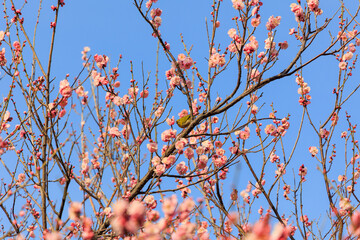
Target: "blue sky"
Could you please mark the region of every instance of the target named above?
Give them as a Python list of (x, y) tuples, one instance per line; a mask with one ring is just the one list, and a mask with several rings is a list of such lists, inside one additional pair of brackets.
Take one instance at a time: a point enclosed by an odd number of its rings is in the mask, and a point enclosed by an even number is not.
[[(131, 78), (129, 61), (133, 61), (135, 75), (135, 79), (141, 79), (141, 67), (143, 63), (145, 73), (151, 72), (152, 80), (155, 73), (157, 40), (151, 36), (152, 30), (141, 17), (131, 1), (106, 1), (88, 0), (86, 1), (65, 1), (66, 5), (60, 11), (55, 44), (52, 76), (58, 81), (64, 79), (66, 74), (70, 73), (70, 79), (76, 76), (82, 67), (81, 52), (86, 45), (91, 48), (90, 54), (104, 54), (110, 57), (110, 62), (115, 65), (120, 54), (123, 56), (119, 69), (121, 87), (127, 87)], [(201, 73), (206, 75), (207, 69), (208, 45), (207, 41), (205, 19), (211, 19), (209, 1), (199, 0), (166, 1), (159, 0), (156, 6), (163, 10), (162, 18), (163, 22), (160, 30), (165, 40), (170, 43), (174, 55), (184, 52), (180, 37), (181, 32), (188, 47), (193, 46), (192, 57), (196, 61)], [(309, 107), (309, 111), (313, 114), (313, 121), (317, 127), (324, 120), (324, 116), (330, 112), (331, 108), (328, 103), (333, 99), (331, 92), (336, 85), (338, 70), (338, 64), (332, 56), (326, 56), (303, 70), (304, 80), (311, 86), (312, 103)], [(285, 117), (289, 112), (291, 128), (286, 139), (286, 149), (290, 150), (295, 139), (302, 110), (298, 103), (297, 86), (294, 75), (270, 84), (261, 90), (264, 94), (261, 103), (265, 103), (261, 116), (267, 117), (272, 102), (278, 111), (277, 117)], [(323, 207), (328, 203), (322, 198), (315, 198), (321, 196), (318, 189), (324, 188), (321, 179), (321, 175), (316, 169), (316, 163), (307, 150), (309, 146), (318, 146), (318, 140), (305, 119), (305, 126), (289, 172), (293, 169), (296, 176), (298, 167), (304, 163), (309, 169), (308, 181), (304, 190), (310, 197), (304, 197), (304, 204), (309, 215), (315, 218), (326, 216)], [(289, 6), (293, 1), (273, 0), (275, 1), (265, 1), (262, 10), (262, 24), (256, 36), (262, 49), (266, 34), (264, 26), (269, 16), (282, 16), (281, 24), (277, 29), (277, 42), (287, 40), (289, 44), (289, 49), (282, 53), (279, 61), (266, 77), (279, 72), (285, 67), (298, 48), (298, 44), (293, 37), (288, 35), (289, 29), (297, 26)], [(45, 61), (48, 56), (49, 43), (51, 30), (49, 26), (54, 14), (49, 8), (56, 1), (44, 1), (43, 12), (40, 19), (40, 24), (36, 39), (36, 44), (40, 58)], [(222, 10), (220, 20), (221, 24), (216, 37), (216, 44), (220, 44), (220, 48), (224, 50), (230, 42), (227, 31), (235, 25), (231, 19), (236, 14), (231, 5), (231, 0), (225, 0), (222, 5)], [(225, 73), (217, 79), (216, 87), (214, 93), (224, 96), (232, 89), (236, 74), (234, 62)], [(308, 60), (322, 50), (329, 41), (329, 36), (326, 30), (304, 55), (303, 60)], [(37, 5), (30, 3), (24, 8), (25, 24), (29, 29), (28, 33), (32, 36), (32, 28), (35, 21), (34, 14)], [(328, 2), (322, 1), (320, 6), (324, 9), (324, 16), (318, 17), (321, 23), (330, 16), (329, 12), (333, 13), (338, 5), (338, 1), (333, 0)], [(360, 113), (353, 107), (359, 100), (358, 93), (342, 108), (352, 114), (354, 119), (359, 118)], [(165, 81), (165, 72), (171, 65), (160, 50), (159, 76), (161, 81)], [(175, 98), (173, 115), (177, 115), (186, 105), (182, 98)], [(239, 181), (232, 184), (241, 185), (243, 190), (249, 175), (239, 170)], [(337, 145), (341, 153), (342, 140), (338, 137), (341, 131), (346, 130), (346, 126), (341, 124), (336, 133)], [(330, 27), (334, 35), (337, 31), (337, 19)], [(269, 180), (273, 178), (275, 169), (271, 169), (267, 176)], [(358, 83), (349, 82), (349, 89)], [(357, 81), (359, 74), (355, 75), (351, 81)], [(258, 203), (266, 209), (267, 203)], [(253, 221), (259, 217), (254, 213)], [(120, 88), (123, 93), (128, 91), (124, 88)], [(251, 127), (252, 135), (255, 129)], [(292, 172), (288, 176), (292, 179)], [(343, 111), (340, 117), (345, 116)], [(340, 158), (339, 169), (342, 162)], [(247, 168), (243, 165), (241, 169)], [(280, 155), (281, 151), (276, 151)]]

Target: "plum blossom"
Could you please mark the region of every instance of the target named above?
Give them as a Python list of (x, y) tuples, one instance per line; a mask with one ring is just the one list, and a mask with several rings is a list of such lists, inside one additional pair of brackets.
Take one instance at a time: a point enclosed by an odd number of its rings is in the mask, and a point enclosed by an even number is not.
[(246, 54), (249, 55), (255, 51), (258, 47), (258, 42), (254, 36), (251, 36), (249, 40), (251, 41), (243, 47), (245, 48), (243, 49)]
[(182, 138), (178, 140), (175, 144), (175, 148), (178, 150), (183, 150), (186, 145), (188, 144), (188, 140), (184, 138)]
[[(0, 31), (0, 42), (4, 40), (5, 38), (5, 32), (4, 31)], [(1, 46), (1, 42), (0, 44)]]
[(254, 26), (254, 28), (259, 26), (261, 22), (261, 17), (259, 16), (260, 17), (252, 18), (251, 20), (251, 24), (253, 28)]
[(353, 53), (352, 52), (348, 52), (344, 54), (342, 58), (344, 61), (352, 59), (353, 55)]
[(150, 13), (151, 18), (153, 18), (153, 19), (157, 16), (161, 16), (162, 12), (162, 10), (158, 8), (154, 8), (156, 9), (152, 9)]
[(351, 234), (355, 235), (356, 236), (360, 236), (360, 213), (359, 211), (355, 211), (352, 215), (351, 217), (351, 221), (350, 230)]
[(295, 3), (292, 3), (290, 6), (291, 10), (295, 15), (295, 20), (298, 22), (304, 22), (305, 20), (305, 15), (303, 10), (301, 6)]
[(272, 31), (274, 29), (280, 24), (281, 16), (277, 16), (277, 17), (272, 16), (268, 19), (268, 23), (267, 21), (266, 26), (267, 30)]
[(198, 159), (197, 163), (197, 167), (200, 169), (204, 169), (206, 167), (208, 160), (208, 156), (206, 155), (200, 155), (200, 157)]
[(221, 67), (225, 65), (225, 60), (224, 55), (220, 55), (220, 54), (216, 52), (214, 53), (210, 56), (209, 63), (208, 63), (210, 68), (213, 68), (217, 66), (217, 65)]
[(233, 8), (237, 10), (241, 10), (244, 9), (245, 6), (242, 0), (231, 0), (233, 4)]
[(185, 162), (183, 161), (179, 163), (176, 167), (177, 172), (181, 175), (187, 174), (186, 173), (188, 169), (188, 167), (187, 167)]
[(71, 97), (72, 93), (72, 90), (67, 79), (63, 79), (65, 80), (60, 81), (60, 89), (59, 91), (62, 96), (66, 98), (67, 98)]
[(173, 195), (169, 198), (165, 198), (163, 202), (162, 209), (164, 213), (167, 218), (171, 216), (175, 213), (178, 202), (176, 195)]
[(76, 94), (80, 97), (84, 97), (88, 95), (88, 91), (86, 91), (85, 93), (84, 88), (83, 86), (79, 86), (75, 91)]
[(166, 168), (165, 164), (158, 164), (155, 168), (155, 170), (154, 171), (157, 176), (160, 176), (165, 172)]
[(235, 135), (239, 135), (239, 138), (243, 140), (247, 140), (248, 139), (250, 135), (250, 131), (249, 127), (246, 126), (243, 131), (237, 131), (236, 130)]
[(276, 127), (272, 124), (270, 124), (266, 126), (264, 130), (266, 134), (274, 136), (276, 135), (277, 131)]
[(114, 206), (113, 211), (113, 215), (110, 222), (115, 232), (120, 235), (127, 234), (132, 234), (136, 233), (139, 228), (142, 227), (145, 221), (146, 211), (145, 206), (141, 202), (136, 200), (130, 203), (130, 205), (128, 201), (121, 199)]
[(7, 59), (5, 57), (5, 48), (2, 48), (1, 52), (0, 50), (0, 66), (5, 66), (7, 62)]
[(164, 142), (168, 142), (172, 140), (170, 139), (176, 138), (176, 136), (177, 130), (173, 129), (167, 129), (169, 130), (164, 130), (166, 131), (162, 132), (161, 136), (161, 140)]
[(303, 95), (308, 94), (310, 92), (310, 88), (307, 83), (303, 83), (298, 90), (298, 94)]
[(105, 55), (101, 55), (95, 54), (94, 59), (98, 68), (102, 69), (105, 68), (109, 60), (109, 58)]
[(347, 62), (340, 62), (339, 64), (339, 68), (342, 70), (346, 70), (347, 66)]
[(176, 240), (193, 239), (193, 237), (195, 234), (196, 228), (195, 224), (194, 224), (190, 222), (184, 222), (178, 227), (176, 229), (172, 234), (171, 237), (171, 239)]
[(346, 198), (342, 198), (339, 203), (340, 208), (345, 211), (353, 209), (352, 208), (352, 207), (350, 203), (350, 199)]
[(178, 63), (180, 68), (184, 70), (191, 69), (189, 68), (193, 65), (193, 61), (192, 58), (188, 57), (187, 57), (183, 54), (179, 54), (178, 57)]
[(318, 151), (317, 147), (313, 146), (311, 147), (309, 147), (309, 151), (311, 154), (313, 158), (318, 152)]
[(234, 39), (237, 34), (237, 32), (235, 28), (232, 28), (228, 30), (228, 33), (229, 37), (233, 39), (233, 37)]
[(113, 137), (118, 136), (116, 137), (120, 137), (121, 133), (120, 134), (119, 128), (115, 127), (113, 127), (109, 129), (109, 134)]
[(80, 215), (82, 206), (83, 205), (79, 202), (73, 202), (70, 204), (69, 211), (69, 217), (70, 219), (75, 221), (79, 220)]
[(317, 15), (321, 15), (323, 12), (319, 7), (319, 0), (308, 0), (308, 4), (309, 10), (313, 12)]
[(156, 152), (158, 150), (158, 146), (157, 143), (153, 142), (149, 143), (147, 145), (148, 150), (152, 153)]

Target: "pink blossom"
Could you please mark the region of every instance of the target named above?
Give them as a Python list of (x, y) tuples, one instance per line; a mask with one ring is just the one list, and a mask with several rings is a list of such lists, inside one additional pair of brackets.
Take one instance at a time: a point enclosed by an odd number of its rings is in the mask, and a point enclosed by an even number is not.
[(114, 88), (116, 88), (120, 87), (120, 82), (118, 81), (116, 81), (113, 85)]
[(321, 128), (319, 132), (321, 138), (327, 138), (329, 136), (330, 132), (328, 130)]
[(279, 160), (280, 159), (278, 155), (275, 154), (275, 150), (273, 150), (270, 155), (270, 161), (273, 163)]
[(355, 235), (356, 236), (360, 236), (360, 212), (358, 211), (354, 211), (351, 217), (351, 221), (350, 230), (351, 234)]
[(277, 131), (276, 127), (272, 124), (270, 124), (266, 126), (264, 130), (266, 134), (270, 134), (274, 136), (277, 132)]
[(154, 171), (157, 176), (161, 176), (165, 171), (166, 169), (165, 164), (158, 164), (155, 168), (155, 170)]
[(353, 53), (352, 52), (348, 52), (344, 54), (342, 58), (344, 61), (352, 59), (353, 55)]
[(304, 164), (301, 166), (300, 166), (298, 175), (302, 177), (305, 177), (307, 175), (307, 171), (308, 171), (306, 167), (305, 168)]
[(147, 90), (143, 90), (145, 91), (141, 91), (140, 96), (143, 98), (147, 98), (149, 94), (149, 91)]
[(225, 165), (227, 161), (227, 157), (225, 155), (220, 157), (215, 155), (212, 158), (214, 165), (218, 168), (219, 168)]
[(172, 232), (171, 239), (176, 240), (182, 240), (189, 239), (193, 239), (193, 236), (194, 238), (196, 228), (194, 224), (189, 222), (184, 222), (186, 223), (182, 223), (173, 233)]
[(111, 224), (115, 232), (120, 235), (129, 233), (132, 234), (136, 233), (139, 228), (144, 224), (145, 220), (146, 210), (144, 205), (138, 201), (134, 201), (129, 204), (126, 200), (121, 199), (114, 205), (113, 216), (110, 221)]
[(281, 42), (277, 44), (279, 45), (280, 49), (284, 49), (284, 50), (288, 48), (288, 42), (287, 41), (283, 41), (285, 42)]
[(281, 16), (277, 16), (277, 17), (272, 16), (268, 19), (268, 23), (267, 21), (266, 26), (267, 30), (272, 31), (274, 29), (280, 24)]
[(67, 98), (71, 97), (72, 93), (72, 90), (67, 79), (63, 79), (65, 80), (60, 81), (60, 91), (59, 89), (60, 94), (64, 96), (66, 98)]
[(347, 134), (346, 130), (345, 132), (344, 130), (341, 134), (341, 138), (346, 138)]
[(339, 205), (341, 209), (346, 211), (352, 209), (352, 207), (350, 203), (350, 199), (346, 198), (342, 198), (339, 203)]
[(112, 101), (116, 106), (120, 106), (123, 102), (121, 97), (117, 96), (115, 96), (112, 100)]
[(224, 56), (223, 56), (216, 52), (217, 53), (215, 53), (210, 56), (209, 63), (208, 63), (210, 68), (213, 68), (217, 66), (217, 65), (221, 67), (225, 65), (225, 60)]
[(87, 90), (85, 93), (84, 88), (83, 86), (79, 86), (75, 91), (76, 94), (80, 97), (84, 97), (88, 95), (88, 94)]
[(152, 209), (156, 208), (157, 204), (157, 201), (156, 201), (154, 196), (152, 195), (147, 195), (144, 200), (145, 204), (146, 202), (147, 207), (151, 208)]
[(174, 116), (171, 118), (167, 118), (166, 121), (169, 126), (173, 126), (175, 123), (175, 121)]
[(65, 108), (64, 110), (63, 108), (59, 113), (59, 117), (61, 118), (65, 116), (66, 112)]
[(176, 88), (175, 87), (180, 85), (181, 81), (181, 78), (178, 76), (173, 76), (174, 77), (171, 77), (170, 81), (170, 85), (172, 88)]
[(173, 129), (167, 129), (169, 130), (165, 130), (161, 135), (161, 139), (163, 142), (167, 142), (171, 141), (172, 138), (176, 138), (176, 136), (177, 130)]
[(301, 84), (299, 89), (298, 90), (298, 94), (303, 95), (307, 94), (309, 93), (311, 89), (308, 85), (307, 83), (302, 83), (304, 84)]
[(276, 176), (275, 177), (281, 176), (285, 174), (286, 174), (286, 170), (284, 164), (284, 163), (281, 164), (280, 165), (279, 163), (278, 168), (275, 172)]
[(235, 132), (236, 136), (238, 134), (240, 138), (240, 139), (245, 140), (247, 140), (249, 138), (250, 134), (250, 129), (246, 126), (243, 131), (237, 131)]
[(237, 42), (235, 43), (237, 44), (231, 43), (228, 47), (229, 51), (233, 53), (235, 53), (239, 51), (241, 47), (241, 44)]
[(156, 9), (152, 9), (150, 13), (151, 18), (153, 18), (153, 19), (157, 16), (161, 16), (162, 12), (162, 10), (158, 8), (154, 8)]
[(188, 143), (187, 139), (183, 138), (179, 139), (175, 144), (175, 148), (178, 150), (183, 150), (184, 148)]
[(5, 48), (2, 48), (1, 52), (0, 53), (0, 66), (5, 66), (7, 62), (6, 58), (5, 57)]
[(108, 60), (109, 60), (107, 56), (103, 55), (101, 55), (95, 54), (94, 59), (98, 68), (102, 69), (106, 67)]
[(194, 155), (194, 150), (191, 148), (187, 148), (184, 152), (184, 154), (187, 159), (191, 159)]
[(162, 159), (162, 163), (165, 164), (167, 169), (171, 167), (176, 161), (176, 157), (173, 155), (169, 155), (171, 156), (165, 157)]
[(162, 113), (163, 113), (165, 108), (161, 106), (159, 107), (158, 107), (154, 114), (155, 116), (159, 118), (160, 116), (161, 118)]
[(258, 111), (258, 107), (255, 105), (254, 104), (251, 108), (251, 113), (255, 115), (256, 115), (256, 114)]
[(180, 68), (184, 70), (189, 69), (193, 64), (193, 60), (189, 57), (187, 57), (183, 54), (179, 54), (178, 57), (178, 63)]
[(156, 17), (152, 20), (151, 21), (151, 22), (155, 28), (159, 28), (161, 26), (162, 20), (160, 16), (154, 16)]
[(269, 217), (267, 214), (264, 219), (260, 220), (256, 223), (255, 224), (250, 234), (246, 235), (245, 240), (249, 240), (262, 239), (266, 240), (269, 239), (270, 233), (271, 228), (269, 222)]
[(116, 137), (120, 137), (121, 133), (120, 134), (119, 128), (115, 127), (113, 127), (109, 129), (109, 134), (113, 137), (118, 136)]
[(181, 175), (183, 175), (187, 172), (188, 168), (185, 163), (184, 161), (183, 161), (179, 163), (176, 167), (177, 172)]
[(229, 37), (233, 39), (236, 35), (237, 33), (235, 28), (232, 28), (228, 30), (228, 33)]
[(200, 169), (204, 169), (206, 167), (208, 160), (208, 156), (206, 155), (200, 155), (200, 157), (198, 159), (197, 163), (197, 167)]
[(177, 205), (178, 201), (176, 195), (173, 195), (169, 198), (165, 198), (162, 207), (162, 209), (166, 217), (168, 217), (172, 216), (175, 212)]
[(241, 10), (244, 9), (245, 6), (242, 0), (232, 0), (233, 6), (233, 8), (237, 10)]
[(347, 64), (347, 62), (340, 62), (339, 64), (339, 68), (342, 70), (346, 70)]
[(75, 221), (79, 220), (80, 215), (82, 206), (83, 205), (79, 202), (73, 202), (70, 204), (69, 211), (69, 217), (70, 219)]
[(318, 12), (319, 8), (318, 9), (319, 5), (319, 0), (308, 0), (308, 4), (309, 10), (314, 12)]
[(305, 20), (305, 15), (303, 10), (301, 6), (295, 3), (293, 3), (290, 5), (291, 11), (295, 14), (295, 18), (297, 22), (304, 22)]
[(261, 18), (259, 17), (255, 17), (257, 18), (252, 18), (251, 21), (252, 28), (253, 27), (255, 28), (259, 26), (261, 22)]
[(130, 87), (128, 90), (128, 94), (134, 99), (135, 99), (138, 93), (139, 89), (137, 86), (133, 86), (135, 87)]
[(24, 173), (20, 173), (18, 176), (17, 184), (18, 182), (18, 184), (23, 183), (26, 179), (26, 175)]
[(252, 69), (250, 75), (251, 80), (256, 81), (254, 82), (259, 82), (260, 80), (260, 72), (256, 69)]
[(147, 144), (147, 146), (148, 150), (152, 153), (156, 152), (158, 150), (158, 146), (157, 143), (153, 142), (151, 142)]
[(212, 118), (211, 122), (213, 123), (217, 123), (219, 120), (219, 118), (215, 116), (215, 117)]
[(271, 240), (286, 240), (290, 235), (291, 231), (290, 227), (284, 225), (280, 223), (277, 223), (274, 228), (271, 234), (270, 239)]
[(156, 166), (160, 164), (161, 162), (160, 158), (158, 156), (154, 156), (152, 160), (151, 161), (154, 166)]
[(4, 40), (5, 36), (5, 32), (4, 31), (0, 31), (0, 42)]
[(318, 153), (318, 151), (317, 147), (311, 146), (313, 147), (309, 147), (309, 151), (313, 157)]

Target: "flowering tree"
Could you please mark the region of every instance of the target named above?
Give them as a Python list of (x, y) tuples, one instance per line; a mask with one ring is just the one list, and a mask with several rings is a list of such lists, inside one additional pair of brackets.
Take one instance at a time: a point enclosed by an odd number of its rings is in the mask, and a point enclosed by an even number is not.
[[(273, 4), (256, 0), (213, 0), (206, 28), (208, 53), (205, 57), (193, 55), (194, 37), (189, 44), (182, 36), (183, 51), (173, 50), (161, 31), (167, 20), (162, 13), (168, 11), (156, 0), (133, 0), (133, 6), (151, 31), (154, 41), (158, 43), (156, 72), (147, 76), (130, 64), (130, 78), (119, 70), (122, 58), (112, 59), (102, 54), (90, 55), (90, 47), (85, 47), (81, 53), (83, 62), (77, 73), (55, 76), (53, 52), (57, 46), (55, 38), (63, 10), (70, 5), (63, 0), (48, 8), (42, 6), (28, 14), (23, 13), (30, 4), (4, 0), (4, 16), (0, 38), (2, 48), (0, 55), (2, 93), (4, 97), (1, 106), (0, 170), (1, 178), (0, 199), (1, 239), (202, 239), (336, 239), (355, 239), (360, 236), (360, 200), (356, 193), (357, 181), (360, 174), (359, 149), (354, 121), (350, 115), (359, 110), (351, 106), (351, 101), (358, 101), (357, 91), (360, 86), (354, 70), (357, 62), (356, 48), (360, 45), (357, 17), (360, 7), (340, 2), (336, 9), (325, 9), (318, 0), (296, 1), (280, 17), (267, 13), (275, 10)], [(278, 106), (271, 99), (281, 98), (278, 81), (288, 82), (298, 90), (287, 92), (298, 99), (296, 108), (285, 104)], [(35, 44), (37, 30), (51, 26), (50, 47), (47, 58), (40, 55), (45, 46)], [(334, 73), (330, 79), (312, 78), (315, 64), (325, 62)], [(50, 13), (53, 20), (45, 24), (39, 20), (42, 12)], [(319, 83), (323, 91), (317, 91), (312, 101), (310, 87)], [(321, 202), (322, 208), (313, 207), (314, 201)], [(36, 22), (33, 26), (26, 23), (35, 17)], [(284, 19), (291, 28), (282, 27)], [(164, 66), (168, 69), (164, 72), (159, 71)]]

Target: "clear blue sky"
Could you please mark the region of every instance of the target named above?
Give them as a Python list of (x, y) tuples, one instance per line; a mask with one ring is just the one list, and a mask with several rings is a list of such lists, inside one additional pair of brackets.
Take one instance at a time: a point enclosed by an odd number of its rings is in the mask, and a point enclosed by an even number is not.
[[(84, 1), (65, 1), (66, 5), (60, 9), (59, 20), (56, 35), (52, 76), (60, 81), (69, 73), (71, 79), (76, 76), (82, 67), (81, 52), (86, 45), (91, 48), (90, 54), (106, 54), (114, 65), (121, 53), (123, 58), (119, 68), (120, 80), (123, 87), (127, 86), (131, 77), (129, 61), (132, 60), (134, 64), (135, 79), (141, 79), (141, 64), (144, 64), (145, 73), (150, 71), (154, 80), (157, 40), (151, 36), (152, 31), (145, 21), (141, 18), (132, 1), (109, 1), (88, 0)], [(211, 19), (209, 1), (201, 0), (184, 0), (180, 1), (168, 0), (159, 0), (156, 5), (163, 10), (162, 18), (163, 22), (160, 30), (165, 40), (169, 42), (175, 56), (184, 52), (180, 38), (181, 32), (188, 47), (193, 46), (192, 57), (197, 63), (201, 73), (206, 74), (207, 70), (208, 42), (206, 36), (205, 19)], [(325, 57), (304, 70), (303, 75), (311, 87), (312, 103), (308, 108), (314, 115), (315, 126), (324, 121), (324, 114), (328, 114), (331, 109), (327, 104), (332, 98), (331, 90), (336, 86), (338, 65), (333, 57)], [(307, 150), (309, 146), (318, 146), (318, 141), (309, 125), (306, 125), (293, 160), (292, 167), (296, 175), (300, 165), (304, 164), (308, 167), (309, 175), (304, 191), (309, 193), (309, 197), (304, 199), (306, 214), (316, 219), (321, 216), (325, 218), (324, 207), (328, 202), (316, 200), (322, 193), (323, 184), (321, 176), (316, 169), (316, 164)], [(262, 102), (266, 103), (260, 116), (267, 117), (270, 110), (269, 104), (273, 102), (279, 117), (284, 117), (290, 112), (290, 123), (293, 130), (289, 129), (289, 135), (284, 139), (289, 139), (286, 146), (287, 150), (291, 149), (295, 136), (302, 110), (298, 103), (297, 85), (293, 76), (271, 84), (263, 89), (264, 95)], [(277, 30), (277, 41), (288, 40), (290, 49), (280, 55), (280, 60), (271, 73), (276, 74), (281, 71), (295, 53), (297, 43), (288, 34), (289, 29), (295, 26), (294, 16), (289, 6), (293, 1), (276, 0), (264, 1), (262, 12), (262, 25), (266, 23), (269, 16), (282, 16), (281, 23)], [(36, 45), (41, 59), (47, 59), (50, 39), (50, 23), (53, 19), (53, 12), (49, 10), (54, 1), (44, 1), (44, 10), (41, 16)], [(231, 19), (236, 14), (231, 5), (231, 0), (224, 0), (220, 19), (221, 25), (218, 32), (216, 42), (222, 50), (231, 42), (226, 32), (235, 25)], [(235, 68), (235, 63), (218, 80), (217, 87), (219, 95), (223, 96), (233, 87)], [(314, 44), (313, 48), (304, 55), (304, 61), (318, 53), (329, 40), (327, 30)], [(30, 28), (28, 32), (32, 35), (31, 29), (35, 20), (34, 15), (37, 5), (30, 3), (24, 8), (25, 23)], [(324, 9), (324, 16), (319, 17), (321, 23), (334, 11), (339, 2), (333, 0), (322, 1), (320, 6)], [(355, 118), (359, 119), (360, 113), (353, 105), (359, 102), (358, 93), (344, 108)], [(161, 52), (160, 57), (159, 73), (160, 79), (165, 80), (165, 71), (171, 67)], [(265, 33), (263, 25), (256, 35), (262, 49)], [(239, 188), (244, 189), (248, 177), (240, 171)], [(177, 112), (181, 111), (185, 105), (177, 104), (172, 112), (177, 118)], [(274, 169), (271, 169), (267, 175), (269, 181), (273, 179)], [(338, 136), (337, 149), (341, 152), (342, 142)], [(337, 25), (336, 19), (330, 27), (336, 33)], [(348, 127), (340, 127), (336, 132), (337, 136)], [(292, 176), (292, 169), (288, 168), (289, 180)], [(359, 76), (354, 76), (351, 81), (357, 81)], [(267, 203), (260, 204), (266, 209)], [(282, 157), (280, 149), (276, 152)], [(255, 219), (258, 217), (253, 208)], [(122, 88), (123, 93), (128, 90)], [(340, 117), (345, 116), (343, 111)], [(255, 129), (251, 128), (253, 135)]]

